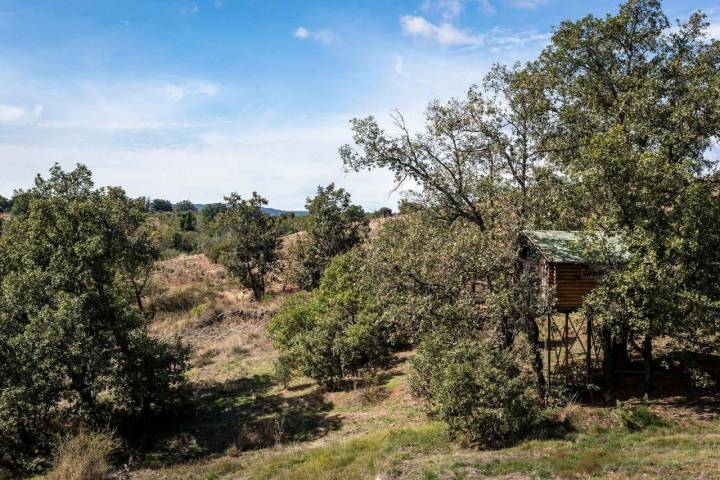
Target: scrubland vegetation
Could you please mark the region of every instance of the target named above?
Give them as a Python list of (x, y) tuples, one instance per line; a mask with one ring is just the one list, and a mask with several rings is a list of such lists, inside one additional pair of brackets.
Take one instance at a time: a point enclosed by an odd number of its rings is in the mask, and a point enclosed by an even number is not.
[[(339, 148), (347, 170), (386, 169), (417, 186), (401, 203), (399, 216), (384, 208), (370, 215), (352, 203), (351, 193), (330, 183), (307, 200), (308, 217), (266, 215), (264, 197), (229, 194), (223, 202), (198, 209), (189, 201), (130, 199), (120, 187), (96, 188), (84, 165), (66, 173), (57, 165), (32, 188), (0, 201), (0, 477), (183, 479), (493, 478), (718, 478), (720, 357), (720, 209), (717, 161), (706, 153), (720, 131), (720, 42), (707, 39), (701, 14), (673, 27), (654, 0), (629, 0), (612, 16), (561, 23), (541, 57), (525, 65), (497, 66), (463, 98), (429, 104), (424, 131), (412, 133), (397, 113), (390, 134), (372, 117), (353, 120), (354, 144)], [(601, 339), (601, 363), (581, 385), (547, 382), (553, 368), (543, 361), (546, 333), (539, 319), (552, 312), (552, 297), (543, 296), (536, 256), (528, 255), (519, 237), (529, 228), (587, 231), (575, 247), (600, 281), (578, 314), (591, 316)], [(625, 244), (628, 253), (620, 262), (604, 240), (613, 235)]]

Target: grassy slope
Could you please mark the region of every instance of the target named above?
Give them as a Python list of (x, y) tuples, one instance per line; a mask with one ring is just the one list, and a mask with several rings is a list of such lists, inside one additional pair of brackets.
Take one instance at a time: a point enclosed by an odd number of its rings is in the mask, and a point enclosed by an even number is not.
[[(720, 424), (712, 412), (697, 413), (701, 407), (656, 405), (651, 407), (667, 418), (667, 424), (634, 433), (620, 427), (611, 409), (574, 406), (562, 412), (573, 420), (577, 431), (560, 440), (531, 440), (506, 450), (484, 451), (462, 447), (451, 441), (441, 425), (426, 419), (407, 392), (407, 355), (399, 355), (395, 366), (380, 376), (379, 386), (324, 394), (307, 380), (296, 381), (286, 390), (271, 377), (274, 354), (265, 334), (266, 323), (281, 301), (281, 292), (259, 305), (251, 304), (218, 270), (201, 257), (185, 257), (163, 264), (166, 274), (154, 294), (157, 302), (176, 296), (193, 298), (177, 310), (161, 314), (154, 328), (158, 335), (178, 333), (194, 346), (194, 366), (189, 375), (197, 411), (180, 419), (156, 438), (134, 479), (209, 479), (232, 478), (250, 479), (461, 478), (720, 478)], [(219, 320), (210, 313), (213, 309), (236, 312)]]

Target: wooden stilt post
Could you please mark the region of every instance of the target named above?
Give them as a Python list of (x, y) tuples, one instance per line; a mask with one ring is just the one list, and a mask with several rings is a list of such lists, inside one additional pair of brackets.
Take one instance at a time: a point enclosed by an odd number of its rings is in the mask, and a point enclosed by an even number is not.
[(551, 323), (552, 321), (552, 317), (551, 313), (548, 313), (547, 318), (546, 348), (547, 362), (547, 389), (546, 396), (549, 400), (552, 385), (551, 358), (551, 351), (552, 327)]
[(587, 337), (586, 346), (587, 350), (586, 355), (586, 373), (587, 377), (586, 381), (589, 385), (591, 379), (592, 357), (592, 330), (593, 328), (592, 315), (588, 314), (587, 319)]
[(569, 372), (569, 342), (568, 338), (569, 334), (569, 313), (567, 312), (565, 313), (564, 334), (564, 358), (565, 378), (565, 382), (567, 385), (569, 378), (568, 379)]

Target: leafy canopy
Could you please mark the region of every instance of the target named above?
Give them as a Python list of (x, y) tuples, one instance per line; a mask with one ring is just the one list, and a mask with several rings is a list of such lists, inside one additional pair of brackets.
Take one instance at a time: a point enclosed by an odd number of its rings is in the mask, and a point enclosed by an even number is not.
[(217, 218), (222, 234), (226, 240), (219, 255), (219, 261), (233, 277), (237, 278), (243, 286), (251, 290), (255, 299), (260, 300), (265, 292), (266, 284), (266, 277), (275, 265), (277, 261), (277, 250), (280, 240), (280, 233), (277, 220), (262, 212), (262, 208), (268, 201), (254, 192), (250, 199), (243, 199), (235, 193), (225, 198), (228, 207), (220, 213)]
[(325, 187), (318, 186), (316, 197), (306, 199), (306, 209), (310, 212), (306, 225), (306, 235), (298, 239), (292, 249), (292, 262), (290, 274), (290, 279), (304, 289), (311, 289), (318, 286), (324, 270), (334, 256), (347, 251), (355, 245), (362, 239), (365, 226), (365, 214), (361, 206), (352, 204), (350, 194), (342, 188), (338, 188), (332, 183)]
[(168, 406), (176, 400), (178, 387), (183, 383), (187, 355), (184, 348), (149, 337), (136, 290), (137, 279), (157, 256), (142, 228), (144, 222), (143, 205), (128, 198), (122, 189), (113, 187), (95, 189), (88, 169), (81, 165), (67, 173), (56, 165), (47, 179), (37, 176), (34, 187), (26, 192), (27, 205), (24, 214), (11, 218), (0, 238), (0, 365), (0, 450), (14, 453), (14, 461), (22, 461), (25, 453), (46, 448), (50, 437), (62, 423), (83, 423), (90, 420), (108, 421), (107, 407), (125, 412), (129, 417), (137, 417)]

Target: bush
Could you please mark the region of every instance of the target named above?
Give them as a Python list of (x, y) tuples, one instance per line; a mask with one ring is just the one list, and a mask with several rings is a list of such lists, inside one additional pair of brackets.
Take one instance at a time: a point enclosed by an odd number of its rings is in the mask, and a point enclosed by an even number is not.
[(623, 427), (633, 432), (639, 431), (651, 428), (666, 426), (668, 424), (662, 418), (652, 411), (645, 405), (639, 405), (635, 406), (627, 405), (618, 402), (614, 411), (615, 415)]
[(9, 212), (12, 206), (12, 202), (1, 195), (0, 196), (0, 213)]
[(356, 257), (351, 252), (335, 258), (325, 272), (318, 290), (312, 294), (301, 292), (287, 300), (269, 325), (269, 331), (274, 345), (281, 353), (277, 370), (285, 374), (290, 371), (295, 371), (312, 378), (325, 388), (338, 388), (344, 380), (359, 373), (362, 369), (371, 367), (386, 360), (389, 353), (389, 347), (378, 322), (378, 317), (372, 298), (359, 282)]
[(173, 210), (173, 205), (169, 200), (163, 199), (153, 199), (150, 204), (151, 211), (156, 212), (169, 212)]
[(451, 435), (469, 443), (491, 448), (498, 448), (509, 445), (527, 435), (540, 419), (539, 401), (534, 393), (532, 376), (521, 370), (510, 352), (498, 348), (486, 341), (463, 339), (452, 341), (446, 335), (438, 334), (423, 341), (413, 361), (413, 370), (410, 380), (411, 389), (415, 395), (425, 399), (428, 413), (445, 422)]
[(232, 247), (232, 238), (226, 235), (221, 235), (219, 236), (212, 236), (206, 237), (202, 249), (203, 249), (203, 253), (212, 263), (219, 263), (220, 256), (222, 252)]
[(191, 211), (180, 211), (179, 214), (179, 220), (180, 230), (184, 232), (188, 232), (195, 231), (196, 227), (196, 219), (195, 214)]
[(198, 249), (199, 243), (199, 234), (194, 231), (181, 231), (177, 232), (174, 232), (172, 236), (172, 249), (185, 253), (193, 253)]
[(324, 270), (335, 256), (348, 251), (362, 240), (366, 229), (365, 214), (362, 208), (351, 203), (351, 197), (349, 193), (331, 183), (326, 187), (318, 187), (317, 194), (313, 199), (308, 198), (306, 204), (309, 214), (306, 221), (306, 236), (298, 239), (290, 249), (291, 260), (288, 272), (288, 280), (303, 289), (308, 290), (318, 287)]
[(97, 432), (81, 432), (76, 436), (67, 438), (61, 442), (54, 454), (54, 467), (48, 476), (48, 480), (100, 480), (110, 478), (111, 467), (109, 459), (113, 452), (120, 448), (120, 443), (111, 433)]
[(37, 176), (24, 214), (11, 218), (0, 238), (0, 424), (0, 461), (16, 468), (33, 468), (32, 459), (49, 452), (52, 439), (60, 432), (87, 426), (118, 422), (122, 415), (141, 422), (174, 402), (182, 391), (187, 353), (181, 346), (150, 336), (145, 315), (137, 298), (143, 293), (137, 286), (152, 268), (157, 252), (147, 234), (142, 202), (129, 199), (120, 188), (94, 189), (90, 171), (82, 166), (68, 173), (54, 166), (48, 179)]

